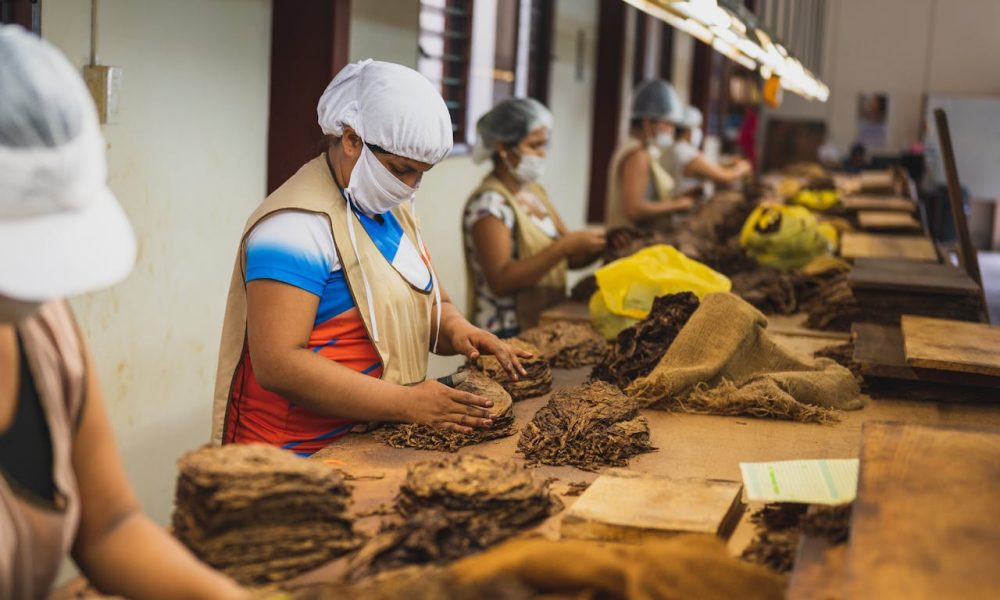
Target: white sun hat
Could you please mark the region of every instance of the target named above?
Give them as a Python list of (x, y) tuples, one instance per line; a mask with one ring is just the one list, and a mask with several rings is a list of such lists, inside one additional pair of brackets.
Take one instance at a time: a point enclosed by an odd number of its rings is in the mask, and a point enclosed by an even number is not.
[(93, 101), (80, 76), (56, 48), (17, 26), (0, 26), (0, 295), (20, 300), (35, 301), (70, 296), (109, 286), (125, 278), (132, 269), (136, 254), (136, 240), (126, 215), (106, 185), (106, 152)]

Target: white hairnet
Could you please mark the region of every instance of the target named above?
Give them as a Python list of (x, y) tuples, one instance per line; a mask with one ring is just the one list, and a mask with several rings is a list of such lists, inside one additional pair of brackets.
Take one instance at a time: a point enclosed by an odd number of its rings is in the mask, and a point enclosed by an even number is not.
[(633, 97), (631, 119), (647, 119), (680, 123), (683, 118), (683, 105), (674, 87), (663, 79), (644, 81), (635, 88)]
[(516, 145), (530, 133), (540, 127), (552, 128), (553, 118), (552, 113), (540, 102), (531, 98), (509, 98), (500, 102), (478, 120), (476, 125), (477, 141), (471, 157), (476, 164), (492, 158), (497, 142), (509, 145)]
[(703, 116), (701, 111), (694, 106), (687, 106), (684, 110), (683, 119), (681, 125), (686, 128), (693, 129), (702, 126), (703, 122)]
[(342, 135), (345, 127), (350, 127), (366, 142), (380, 147), (390, 153), (433, 164), (443, 159), (451, 150), (453, 142), (452, 122), (442, 96), (422, 74), (401, 65), (368, 59), (345, 66), (328, 86), (322, 95), (317, 106), (318, 121), (323, 133), (338, 136)]

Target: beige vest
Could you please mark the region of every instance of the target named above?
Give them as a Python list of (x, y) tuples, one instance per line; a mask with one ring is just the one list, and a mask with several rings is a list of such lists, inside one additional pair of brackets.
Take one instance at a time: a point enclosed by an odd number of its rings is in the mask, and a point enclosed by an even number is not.
[[(262, 203), (247, 220), (232, 277), (223, 328), (213, 406), (212, 442), (220, 444), (234, 376), (246, 344), (246, 238), (253, 227), (266, 216), (283, 210), (301, 210), (326, 215), (329, 220), (336, 250), (352, 296), (382, 362), (382, 379), (403, 386), (425, 380), (431, 341), (433, 297), (431, 293), (416, 289), (395, 270), (370, 239), (357, 217), (351, 212), (360, 265), (351, 241), (349, 230), (347, 205), (330, 172), (324, 154), (306, 164)], [(392, 210), (406, 234), (420, 251), (425, 251), (419, 241), (417, 220), (408, 206), (400, 206)], [(364, 285), (366, 277), (374, 303), (369, 304)], [(373, 336), (372, 310), (377, 321), (378, 339)]]
[[(607, 187), (605, 214), (605, 224), (607, 228), (624, 227), (656, 227), (653, 222), (634, 223), (627, 219), (624, 212), (621, 199), (621, 192), (620, 173), (621, 163), (631, 154), (642, 147), (642, 142), (631, 136), (627, 141), (618, 148), (614, 154), (610, 163)], [(671, 193), (675, 186), (674, 180), (656, 159), (651, 156), (649, 161), (650, 167), (650, 178), (657, 196), (656, 201), (662, 201), (670, 198)]]
[[(564, 259), (550, 270), (534, 285), (517, 293), (515, 298), (519, 329), (523, 330), (537, 325), (539, 314), (544, 310), (566, 299), (567, 263)], [(499, 179), (492, 175), (488, 175), (470, 197), (466, 204), (487, 190), (500, 193), (511, 208), (515, 218), (515, 227), (514, 232), (516, 237), (519, 259), (530, 257), (542, 251), (553, 243), (552, 239), (536, 224), (510, 191)], [(467, 247), (466, 252), (467, 298), (468, 316), (474, 313), (477, 300), (470, 258)], [(539, 198), (555, 223), (556, 213), (543, 188), (536, 183), (525, 187)]]
[(0, 598), (33, 598), (46, 596), (59, 571), (63, 558), (68, 555), (77, 531), (80, 509), (79, 493), (72, 463), (72, 447), (85, 395), (85, 366), (82, 346), (73, 317), (65, 303), (59, 301), (46, 304), (34, 315), (18, 324), (17, 330), (23, 342), (28, 364), (33, 377), (50, 432), (53, 452), (53, 480), (56, 487), (54, 504), (22, 490), (15, 492), (13, 483), (0, 474)]

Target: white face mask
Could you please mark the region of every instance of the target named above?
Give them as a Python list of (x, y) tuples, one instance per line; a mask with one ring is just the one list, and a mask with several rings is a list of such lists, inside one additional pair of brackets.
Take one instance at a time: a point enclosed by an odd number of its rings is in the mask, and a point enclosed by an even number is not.
[(691, 134), (691, 144), (697, 148), (700, 147), (703, 140), (703, 131), (700, 127), (694, 129)]
[(383, 214), (395, 207), (412, 200), (417, 188), (407, 185), (389, 171), (377, 158), (367, 145), (363, 145), (362, 152), (351, 173), (350, 182), (345, 191), (355, 207), (370, 216)]
[(536, 182), (544, 172), (545, 158), (537, 155), (521, 155), (517, 168), (510, 169), (513, 176), (520, 184), (527, 184)]
[(673, 145), (674, 141), (673, 133), (665, 132), (660, 132), (656, 134), (655, 141), (655, 145), (661, 148), (667, 148)]

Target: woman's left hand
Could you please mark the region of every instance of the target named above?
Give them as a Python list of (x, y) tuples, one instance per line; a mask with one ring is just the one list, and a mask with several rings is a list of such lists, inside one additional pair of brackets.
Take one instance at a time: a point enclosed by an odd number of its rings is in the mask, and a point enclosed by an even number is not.
[(472, 361), (483, 355), (494, 355), (513, 380), (518, 380), (520, 376), (528, 374), (518, 359), (532, 357), (531, 353), (510, 346), (492, 334), (468, 324), (454, 332), (451, 339), (451, 344), (454, 351), (467, 357)]

